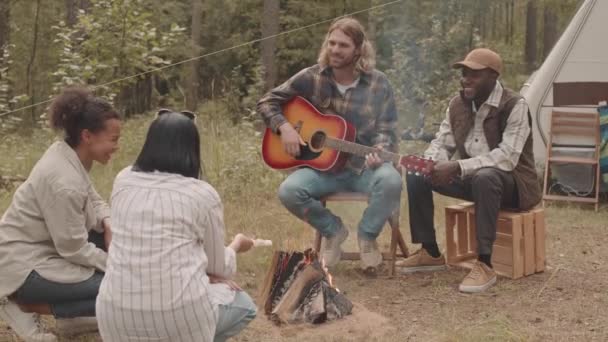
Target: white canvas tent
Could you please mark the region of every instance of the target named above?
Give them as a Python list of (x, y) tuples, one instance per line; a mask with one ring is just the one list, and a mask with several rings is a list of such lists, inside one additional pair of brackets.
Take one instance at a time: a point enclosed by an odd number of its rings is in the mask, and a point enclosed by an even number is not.
[[(555, 83), (586, 82), (608, 82), (608, 0), (585, 0), (560, 38), (542, 65), (523, 86), (521, 93), (528, 101), (533, 121), (533, 133), (535, 158), (538, 164), (544, 165), (550, 114), (552, 110), (557, 109), (553, 96)], [(558, 177), (569, 178), (576, 183), (574, 187), (583, 192), (588, 186), (593, 186), (591, 169), (588, 177), (579, 173), (581, 169), (577, 169), (578, 175), (574, 175), (574, 171), (569, 171), (567, 166), (558, 171)], [(581, 112), (595, 111), (596, 107), (581, 105), (579, 106), (568, 106), (568, 111)], [(563, 152), (568, 154), (589, 153), (583, 149), (573, 149), (569, 151), (566, 146)], [(593, 144), (593, 141), (576, 141), (582, 144)], [(582, 181), (590, 184), (581, 184)]]

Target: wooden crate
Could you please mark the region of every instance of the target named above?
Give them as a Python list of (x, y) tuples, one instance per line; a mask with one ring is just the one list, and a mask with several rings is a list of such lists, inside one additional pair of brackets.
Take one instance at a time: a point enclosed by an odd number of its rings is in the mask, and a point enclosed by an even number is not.
[[(493, 246), (492, 263), (496, 272), (500, 275), (515, 279), (535, 273), (544, 271), (545, 263), (545, 234), (544, 211), (541, 207), (530, 211), (518, 212), (500, 211), (497, 226), (497, 233), (496, 240)], [(447, 263), (451, 265), (470, 268), (477, 257), (475, 214), (473, 203), (466, 202), (456, 205), (445, 207)]]

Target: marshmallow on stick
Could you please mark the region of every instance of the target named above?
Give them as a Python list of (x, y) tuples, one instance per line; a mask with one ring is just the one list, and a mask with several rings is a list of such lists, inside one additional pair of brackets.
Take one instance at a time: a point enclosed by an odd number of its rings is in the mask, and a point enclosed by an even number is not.
[(272, 242), (271, 240), (255, 239), (253, 241), (253, 246), (256, 247), (268, 247), (272, 246)]

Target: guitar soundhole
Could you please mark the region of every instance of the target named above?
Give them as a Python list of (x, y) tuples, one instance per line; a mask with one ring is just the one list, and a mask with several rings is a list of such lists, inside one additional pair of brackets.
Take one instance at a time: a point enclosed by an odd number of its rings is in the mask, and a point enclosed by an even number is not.
[(313, 133), (311, 137), (309, 145), (311, 150), (316, 152), (320, 152), (323, 148), (325, 146), (326, 134), (322, 131), (318, 131), (314, 133)]

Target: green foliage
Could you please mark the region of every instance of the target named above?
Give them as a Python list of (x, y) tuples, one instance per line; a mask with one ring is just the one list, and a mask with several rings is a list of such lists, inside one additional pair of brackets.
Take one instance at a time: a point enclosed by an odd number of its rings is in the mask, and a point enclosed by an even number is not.
[(144, 0), (92, 0), (92, 8), (87, 12), (81, 12), (78, 18), (78, 23), (73, 27), (69, 27), (63, 21), (54, 27), (56, 34), (55, 42), (62, 46), (59, 63), (52, 75), (56, 79), (52, 89), (57, 92), (66, 85), (77, 84), (88, 84), (97, 86), (97, 93), (113, 100), (125, 85), (136, 83), (137, 78), (130, 78), (122, 82), (110, 83), (118, 79), (155, 69), (170, 64), (173, 56), (172, 49), (185, 40), (183, 33), (185, 29), (177, 24), (172, 24), (167, 31), (160, 31), (151, 23), (152, 12), (144, 8)]
[[(13, 92), (12, 86), (13, 82), (11, 73), (9, 72), (13, 61), (11, 55), (11, 50), (14, 49), (14, 44), (8, 44), (5, 46), (0, 48), (0, 115), (9, 111), (13, 108), (23, 106), (29, 98), (26, 94), (13, 95), (12, 90)], [(22, 116), (18, 115), (8, 115), (0, 117), (0, 132), (14, 132), (20, 127), (23, 121)]]
[(279, 173), (268, 168), (261, 159), (261, 134), (255, 130), (251, 122), (245, 121), (231, 125), (230, 108), (223, 100), (206, 102), (200, 109), (201, 115), (196, 119), (201, 135), (201, 152), (205, 179), (216, 187), (223, 197), (237, 201), (242, 197), (246, 197), (256, 193), (262, 192), (268, 187), (277, 187), (281, 177)]
[[(201, 59), (198, 71), (200, 99), (223, 100), (227, 106), (230, 122), (236, 124), (251, 116), (255, 103), (263, 91), (259, 44), (243, 44), (261, 38), (262, 2), (258, 0), (202, 0), (201, 41), (190, 43), (191, 1), (135, 0), (89, 0), (90, 6), (80, 12), (77, 22), (72, 28), (65, 24), (66, 7), (64, 1), (41, 1), (38, 41), (34, 47), (33, 19), (37, 9), (35, 1), (11, 1), (10, 23), (10, 59), (0, 60), (0, 111), (25, 105), (46, 99), (66, 85), (80, 83), (101, 86), (97, 92), (114, 100), (121, 110), (121, 101), (152, 97), (154, 86), (163, 97), (162, 104), (182, 107), (189, 69), (184, 64), (155, 72), (147, 77), (132, 78), (123, 82), (101, 85), (189, 58), (192, 54), (209, 55)], [(377, 50), (377, 67), (389, 75), (394, 87), (403, 126), (412, 125), (423, 104), (436, 122), (442, 116), (446, 101), (458, 86), (458, 72), (450, 69), (450, 64), (475, 46), (488, 46), (500, 52), (507, 64), (504, 79), (508, 86), (517, 89), (527, 76), (522, 68), (527, 0), (484, 1), (476, 0), (424, 0), (420, 1), (404, 1), (355, 15), (368, 30)], [(316, 63), (320, 45), (332, 18), (388, 3), (384, 0), (355, 0), (331, 2), (322, 0), (279, 0), (281, 14), (276, 18), (281, 33), (307, 26), (308, 28), (277, 37), (276, 61), (278, 82), (282, 82), (301, 69)], [(542, 9), (549, 8), (557, 15), (559, 32), (566, 26), (580, 0), (538, 0), (539, 20), (543, 20)], [(26, 70), (34, 49), (32, 90), (26, 88)], [(142, 112), (156, 104), (148, 101), (147, 106), (135, 106), (131, 112)], [(24, 119), (29, 125), (28, 113), (24, 112), (13, 121)], [(4, 89), (9, 89), (10, 96), (4, 96)]]
[[(391, 35), (405, 35), (406, 39), (394, 39), (391, 68), (386, 71), (395, 89), (396, 97), (399, 110), (406, 122), (413, 122), (424, 104), (430, 105), (431, 113), (443, 113), (445, 105), (457, 87), (458, 73), (451, 68), (451, 64), (463, 54), (468, 48), (469, 40), (471, 36), (466, 13), (462, 13), (456, 17), (452, 14), (453, 25), (446, 25), (445, 20), (454, 7), (453, 1), (443, 1), (436, 7), (430, 7), (419, 4), (407, 3), (403, 6), (403, 11), (410, 20), (406, 20), (406, 26), (393, 31)], [(476, 43), (480, 38), (474, 32), (472, 36)]]
[[(275, 189), (283, 178), (282, 174), (267, 167), (263, 162), (261, 156), (261, 134), (255, 131), (251, 122), (243, 122), (236, 125), (231, 124), (226, 105), (222, 100), (206, 102), (201, 108), (202, 115), (197, 116), (197, 123), (201, 136), (201, 150), (204, 173), (204, 178), (216, 188), (225, 202), (237, 203), (262, 194), (267, 197), (267, 189)], [(124, 123), (119, 151), (115, 154), (109, 164), (105, 166), (95, 164), (91, 176), (100, 194), (107, 200), (110, 196), (114, 178), (119, 171), (134, 162), (143, 144), (148, 127), (155, 115), (150, 113), (134, 117)], [(50, 130), (36, 130), (31, 137), (25, 137), (15, 134), (0, 136), (0, 150), (2, 150), (4, 163), (0, 167), (0, 176), (21, 176), (26, 177), (33, 166), (56, 137)], [(6, 209), (13, 194), (0, 187), (0, 214)]]

